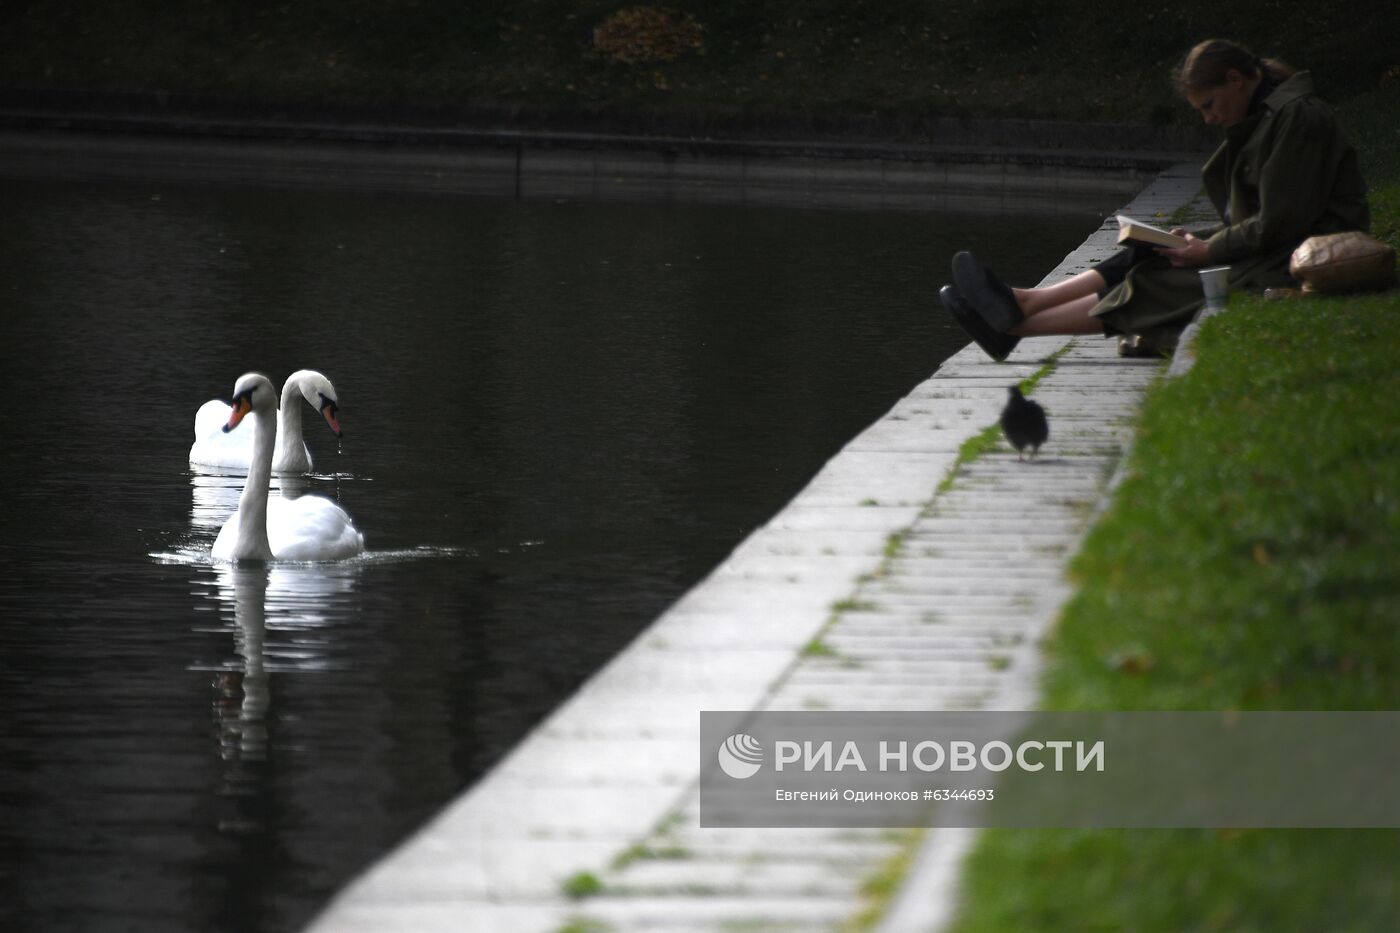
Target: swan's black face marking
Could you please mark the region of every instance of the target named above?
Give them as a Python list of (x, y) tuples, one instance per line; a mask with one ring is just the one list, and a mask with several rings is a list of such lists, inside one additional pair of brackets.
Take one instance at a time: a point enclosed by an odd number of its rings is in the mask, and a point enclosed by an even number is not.
[(252, 397), (257, 387), (239, 393), (233, 398), (232, 411), (228, 423), (223, 426), (223, 432), (227, 433), (237, 427), (243, 419), (252, 409)]
[(336, 418), (338, 407), (335, 401), (329, 398), (323, 393), (318, 393), (322, 403), (320, 409), (322, 415), (335, 436), (339, 437), (343, 436), (343, 432)]

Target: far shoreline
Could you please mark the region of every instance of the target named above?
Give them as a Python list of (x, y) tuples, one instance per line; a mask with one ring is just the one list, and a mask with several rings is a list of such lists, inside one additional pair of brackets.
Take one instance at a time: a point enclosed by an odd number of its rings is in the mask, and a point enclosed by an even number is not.
[(689, 148), (720, 153), (807, 154), (828, 158), (924, 159), (932, 151), (970, 158), (979, 152), (990, 160), (1038, 161), (1111, 166), (1128, 162), (1166, 166), (1214, 148), (1219, 139), (1195, 126), (995, 118), (982, 120), (932, 115), (915, 123), (855, 118), (819, 120), (751, 120), (725, 115), (690, 120), (662, 114), (597, 114), (539, 111), (511, 107), (317, 104), (290, 100), (243, 99), (163, 91), (134, 92), (0, 86), (0, 128), (8, 129), (363, 142), (443, 146), (518, 143), (551, 148)]

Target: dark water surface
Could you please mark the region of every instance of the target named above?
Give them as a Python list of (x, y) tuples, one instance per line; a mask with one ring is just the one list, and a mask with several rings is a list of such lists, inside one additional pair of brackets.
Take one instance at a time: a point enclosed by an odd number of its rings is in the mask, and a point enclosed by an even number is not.
[[(290, 931), (305, 922), (339, 885), (473, 781), (545, 714), (799, 490), (825, 460), (965, 342), (934, 306), (953, 249), (982, 244), (1011, 278), (1036, 280), (1097, 225), (1098, 217), (1019, 219), (1018, 253), (1001, 243), (1008, 218), (477, 201), (418, 196), (215, 190), (150, 181), (104, 184), (0, 181), (0, 488), (0, 929)], [(242, 480), (193, 472), (186, 463), (195, 409), (253, 368), (280, 380), (302, 366), (323, 370), (338, 386), (345, 437), (339, 446), (309, 409), (304, 414), (318, 472), (300, 486), (339, 499), (366, 535), (369, 555), (340, 565), (213, 566), (207, 552)]]

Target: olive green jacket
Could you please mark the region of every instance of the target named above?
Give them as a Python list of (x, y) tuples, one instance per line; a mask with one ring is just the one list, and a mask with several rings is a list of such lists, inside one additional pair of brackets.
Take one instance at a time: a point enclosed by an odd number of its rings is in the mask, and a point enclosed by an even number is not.
[[(1211, 264), (1230, 266), (1230, 288), (1258, 288), (1289, 283), (1288, 264), (1292, 251), (1309, 236), (1346, 230), (1368, 230), (1370, 221), (1365, 187), (1355, 156), (1330, 107), (1314, 95), (1311, 77), (1302, 71), (1283, 81), (1254, 113), (1226, 131), (1225, 140), (1202, 169), (1205, 191), (1225, 222), (1207, 235)], [(1155, 257), (1135, 265), (1123, 282), (1111, 289), (1093, 309), (1109, 333), (1172, 334), (1188, 324), (1204, 301), (1197, 269), (1174, 269), (1165, 259)]]
[(1314, 96), (1311, 75), (1302, 71), (1285, 80), (1264, 101), (1262, 107), (1226, 132), (1226, 139), (1206, 164), (1202, 173), (1207, 194), (1227, 224), (1208, 239), (1211, 262), (1220, 264), (1292, 250), (1310, 235), (1369, 229), (1369, 210), (1356, 156), (1327, 104)]

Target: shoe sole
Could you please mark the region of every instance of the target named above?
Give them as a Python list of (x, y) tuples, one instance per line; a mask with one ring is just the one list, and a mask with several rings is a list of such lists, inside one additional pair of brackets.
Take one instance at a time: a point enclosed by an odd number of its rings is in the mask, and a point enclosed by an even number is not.
[(941, 302), (984, 353), (997, 362), (1003, 362), (1019, 342), (1018, 338), (996, 332), (965, 302), (952, 285), (945, 285), (940, 289), (939, 296)]
[(1021, 322), (1024, 317), (1010, 289), (970, 252), (962, 251), (954, 255), (952, 262), (952, 272), (955, 285), (961, 298), (987, 322), (988, 326), (999, 333), (1007, 333)]

